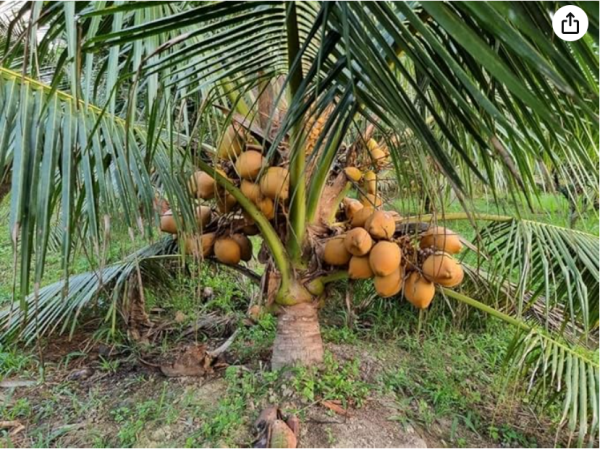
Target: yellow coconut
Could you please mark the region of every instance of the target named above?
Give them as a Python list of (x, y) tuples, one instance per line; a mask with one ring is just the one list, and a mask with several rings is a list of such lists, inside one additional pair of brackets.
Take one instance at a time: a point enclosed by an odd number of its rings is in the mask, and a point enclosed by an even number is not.
[(350, 259), (348, 271), (350, 279), (368, 279), (373, 277), (373, 272), (370, 266), (369, 260), (368, 256), (354, 256)]
[(215, 188), (215, 182), (213, 178), (205, 172), (201, 171), (196, 171), (192, 176), (188, 184), (190, 192), (198, 198), (208, 200), (214, 198)]
[(273, 200), (270, 198), (262, 198), (257, 204), (257, 206), (265, 217), (269, 220), (272, 220), (275, 216), (275, 208)]
[(377, 175), (373, 171), (369, 171), (364, 174), (364, 180), (363, 184), (365, 189), (367, 193), (372, 194), (376, 194), (377, 190)]
[(395, 225), (395, 221), (391, 215), (384, 211), (375, 211), (367, 220), (365, 223), (365, 228), (373, 238), (378, 240), (385, 239), (390, 239), (394, 235), (396, 227)]
[(463, 246), (457, 234), (452, 230), (442, 227), (437, 226), (428, 229), (421, 237), (420, 242), (420, 247), (421, 249), (433, 247), (438, 250), (451, 254), (456, 254), (460, 252)]
[(393, 296), (397, 294), (401, 291), (402, 287), (404, 271), (399, 265), (390, 275), (384, 276), (376, 276), (374, 279), (374, 284), (376, 291), (378, 295), (385, 298)]
[(356, 227), (346, 233), (345, 242), (346, 249), (354, 256), (363, 256), (367, 254), (370, 250), (372, 246), (373, 242), (371, 237), (365, 229), (361, 227)]
[(378, 148), (371, 152), (371, 156), (376, 166), (380, 168), (387, 164), (388, 160), (386, 153), (382, 150)]
[(217, 154), (220, 159), (225, 160), (234, 160), (242, 152), (244, 145), (244, 140), (241, 134), (237, 129), (237, 125), (230, 124), (227, 128), (217, 147)]
[(274, 200), (277, 199), (283, 201), (287, 200), (289, 193), (289, 173), (287, 169), (280, 167), (270, 167), (261, 178), (260, 183), (260, 188), (263, 195)]
[(370, 154), (371, 153), (375, 150), (378, 149), (379, 149), (379, 145), (377, 141), (375, 139), (371, 138), (367, 141), (367, 148)]
[(244, 151), (237, 159), (235, 165), (236, 171), (241, 178), (245, 180), (255, 180), (258, 176), (263, 166), (264, 159), (261, 153), (256, 151)]
[(354, 217), (356, 213), (364, 207), (360, 202), (361, 201), (351, 198), (344, 198), (343, 203), (345, 214), (347, 219), (351, 221)]
[(345, 235), (341, 235), (330, 239), (325, 243), (323, 254), (323, 259), (327, 264), (335, 266), (342, 266), (348, 264), (352, 256), (347, 250), (345, 246)]
[(212, 216), (212, 212), (209, 206), (198, 206), (196, 209), (196, 218), (197, 224), (200, 228), (204, 228), (205, 227), (210, 223)]
[(363, 176), (362, 173), (358, 168), (354, 167), (346, 167), (344, 170), (345, 174), (349, 180), (357, 182), (359, 182)]
[(175, 234), (177, 233), (177, 228), (175, 220), (172, 211), (168, 210), (165, 214), (161, 215), (160, 220), (160, 227), (161, 231), (168, 233)]
[(393, 273), (397, 269), (400, 264), (402, 255), (400, 248), (396, 243), (385, 241), (381, 241), (374, 245), (369, 254), (370, 266), (376, 276), (387, 276)]
[(404, 290), (404, 296), (412, 305), (420, 309), (426, 309), (430, 304), (435, 294), (435, 288), (434, 284), (426, 279), (417, 272), (412, 272), (405, 281)]
[(234, 265), (239, 263), (241, 259), (241, 249), (237, 242), (233, 238), (229, 237), (221, 237), (216, 240), (214, 244), (214, 249), (215, 257), (221, 262), (228, 265)]
[(246, 235), (242, 234), (232, 234), (231, 237), (238, 245), (240, 248), (240, 254), (241, 260), (246, 261), (250, 261), (252, 257), (252, 244), (250, 240)]
[(377, 208), (381, 207), (383, 203), (381, 198), (379, 195), (377, 196), (367, 193), (366, 195), (362, 196), (361, 201), (362, 205), (366, 207), (372, 207)]
[(263, 198), (261, 193), (259, 184), (251, 181), (246, 180), (242, 180), (240, 187), (241, 192), (251, 201), (256, 204)]
[(428, 257), (423, 264), (422, 268), (423, 274), (429, 281), (439, 284), (445, 287), (453, 287), (461, 283), (464, 277), (464, 271), (458, 262), (451, 256), (445, 253), (439, 252)]
[(192, 255), (197, 258), (203, 257), (202, 258), (210, 256), (212, 252), (216, 234), (214, 233), (208, 233), (206, 234), (189, 236), (183, 239), (184, 248), (183, 249), (185, 254)]
[(228, 192), (221, 192), (217, 197), (217, 208), (219, 212), (223, 214), (228, 213), (232, 211), (237, 202), (236, 198)]
[(371, 206), (363, 206), (361, 209), (354, 213), (351, 223), (351, 228), (360, 227), (364, 227), (366, 222), (369, 217), (373, 214), (374, 210)]

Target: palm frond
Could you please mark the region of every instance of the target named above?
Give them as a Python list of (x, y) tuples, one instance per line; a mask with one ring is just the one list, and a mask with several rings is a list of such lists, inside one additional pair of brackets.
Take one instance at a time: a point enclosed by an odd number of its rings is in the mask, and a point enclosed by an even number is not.
[(598, 374), (598, 362), (590, 359), (588, 355), (582, 354), (576, 349), (556, 340), (537, 330), (517, 333), (511, 344), (507, 356), (507, 361), (512, 364), (511, 368), (528, 381), (527, 392), (543, 398), (558, 396), (562, 397), (563, 403), (563, 409), (559, 428), (566, 424), (571, 436), (577, 431), (577, 446), (582, 447), (587, 436), (590, 448), (598, 436), (598, 392), (600, 385)]
[[(161, 185), (172, 204), (180, 204), (188, 223), (194, 222), (192, 208), (184, 180), (189, 172), (178, 154), (170, 151), (161, 134), (157, 133), (150, 148), (146, 129), (140, 126), (128, 126), (126, 121), (107, 114), (104, 110), (41, 83), (0, 67), (0, 173), (11, 171), (12, 177), (10, 216), (10, 228), (14, 250), (19, 252), (20, 287), (19, 296), (28, 294), (32, 264), (35, 272), (34, 282), (39, 285), (43, 275), (46, 252), (51, 231), (57, 224), (62, 232), (62, 256), (64, 267), (68, 265), (72, 239), (78, 235), (90, 238), (93, 243), (92, 249), (98, 252), (102, 228), (108, 226), (109, 217), (120, 217), (128, 227), (151, 233), (156, 215), (153, 202), (156, 194), (156, 184)], [(173, 164), (178, 164), (179, 170), (172, 170)], [(151, 180), (153, 168), (157, 180)], [(152, 167), (147, 163), (153, 161)]]
[(517, 332), (507, 352), (505, 361), (510, 374), (522, 379), (527, 379), (527, 392), (535, 393), (540, 400), (554, 401), (558, 396), (563, 402), (563, 411), (560, 426), (567, 424), (571, 434), (578, 432), (578, 446), (582, 445), (586, 437), (592, 445), (597, 438), (598, 424), (598, 401), (597, 392), (600, 385), (598, 375), (599, 366), (596, 360), (552, 336), (536, 326), (522, 319), (509, 315), (479, 301), (454, 291), (443, 288), (442, 294), (475, 308), (516, 327)]
[(516, 287), (508, 297), (513, 298), (513, 304), (516, 315), (521, 316), (536, 303), (543, 301), (546, 310), (551, 310), (557, 305), (564, 307), (567, 315), (565, 319), (582, 324), (586, 332), (598, 326), (598, 298), (600, 262), (598, 256), (600, 249), (598, 237), (578, 231), (533, 221), (516, 219), (509, 221), (492, 223), (482, 230), (482, 246), (489, 255), (490, 273), (499, 280), (498, 285), (507, 280), (515, 282)]
[(6, 341), (18, 338), (28, 345), (39, 337), (55, 333), (73, 332), (82, 311), (98, 301), (115, 305), (122, 297), (128, 281), (139, 272), (142, 280), (150, 285), (159, 285), (170, 278), (169, 271), (157, 256), (167, 255), (176, 253), (177, 247), (172, 238), (167, 238), (143, 248), (128, 256), (121, 262), (98, 270), (75, 275), (44, 287), (26, 297), (26, 309), (18, 308), (13, 304), (0, 311), (0, 341)]

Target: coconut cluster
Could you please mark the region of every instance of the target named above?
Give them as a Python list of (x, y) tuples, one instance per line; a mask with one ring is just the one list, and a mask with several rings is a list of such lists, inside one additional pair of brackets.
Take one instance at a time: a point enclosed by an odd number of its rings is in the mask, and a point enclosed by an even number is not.
[[(252, 256), (252, 245), (248, 236), (256, 235), (258, 231), (251, 216), (242, 210), (235, 197), (217, 183), (211, 174), (198, 170), (191, 177), (188, 183), (188, 189), (197, 202), (197, 222), (199, 231), (193, 235), (181, 238), (182, 246), (185, 253), (201, 258), (213, 256), (222, 263), (234, 265), (242, 261), (249, 261)], [(276, 217), (278, 206), (286, 204), (289, 196), (289, 174), (286, 168), (278, 166), (269, 166), (261, 145), (244, 135), (240, 127), (232, 124), (226, 130), (216, 149), (217, 164), (214, 171), (240, 189), (244, 196), (254, 204), (267, 220), (272, 220)], [(163, 232), (178, 234), (177, 221), (170, 209), (161, 215), (160, 227)], [(218, 223), (225, 223), (219, 218), (228, 215), (227, 226), (222, 229)]]
[[(348, 215), (349, 229), (344, 233), (330, 238), (325, 244), (323, 250), (323, 261), (330, 266), (347, 268), (349, 279), (373, 279), (376, 292), (380, 296), (385, 298), (394, 296), (403, 291), (405, 298), (418, 309), (425, 309), (430, 305), (435, 295), (435, 284), (447, 287), (455, 287), (461, 283), (464, 277), (464, 272), (460, 264), (452, 255), (461, 251), (462, 245), (458, 236), (450, 230), (442, 227), (432, 227), (420, 236), (416, 245), (407, 236), (395, 238), (396, 220), (393, 213), (362, 206), (358, 211), (348, 206)], [(348, 201), (349, 206), (356, 203)]]
[(383, 202), (379, 191), (377, 171), (389, 163), (389, 155), (384, 146), (378, 144), (374, 139), (370, 139), (366, 146), (373, 170), (363, 172), (357, 167), (346, 167), (344, 171), (347, 179), (358, 187), (360, 199), (346, 197), (342, 202), (345, 217), (345, 231), (327, 240), (323, 249), (322, 258), (326, 265), (346, 268), (350, 279), (373, 279), (376, 292), (380, 296), (385, 298), (397, 295), (402, 291), (406, 299), (417, 308), (424, 309), (430, 305), (434, 297), (436, 284), (446, 287), (454, 287), (462, 282), (464, 275), (462, 267), (452, 255), (461, 252), (462, 246), (458, 235), (449, 229), (441, 227), (431, 227), (416, 240), (407, 235), (397, 237), (396, 224), (402, 218), (395, 212), (381, 210)]
[(347, 205), (349, 228), (345, 233), (333, 237), (326, 242), (323, 249), (323, 260), (328, 266), (347, 267), (350, 279), (368, 279), (373, 278), (377, 292), (381, 297), (390, 297), (400, 292), (404, 275), (404, 267), (402, 263), (402, 252), (400, 246), (393, 238), (395, 231), (395, 219), (393, 214), (354, 202), (348, 199)]

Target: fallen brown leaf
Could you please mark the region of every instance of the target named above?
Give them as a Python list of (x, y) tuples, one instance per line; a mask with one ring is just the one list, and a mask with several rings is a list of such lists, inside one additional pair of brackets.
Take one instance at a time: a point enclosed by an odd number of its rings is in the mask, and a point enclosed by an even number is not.
[(270, 443), (269, 447), (274, 448), (292, 448), (292, 449), (297, 447), (297, 439), (294, 433), (287, 424), (283, 421), (278, 419), (274, 421), (271, 427), (271, 436)]
[(211, 362), (212, 364), (212, 359), (207, 353), (205, 345), (195, 345), (193, 346), (189, 346), (185, 351), (176, 361), (171, 364), (161, 366), (161, 370), (165, 376), (170, 377), (193, 376), (201, 376), (212, 371)]
[(321, 401), (321, 405), (331, 410), (335, 413), (342, 416), (350, 416), (350, 412), (346, 409), (342, 408), (338, 401)]
[(0, 421), (0, 429), (10, 429), (9, 434), (10, 436), (14, 436), (21, 432), (21, 431), (25, 429), (25, 426), (18, 421), (14, 420), (12, 421)]

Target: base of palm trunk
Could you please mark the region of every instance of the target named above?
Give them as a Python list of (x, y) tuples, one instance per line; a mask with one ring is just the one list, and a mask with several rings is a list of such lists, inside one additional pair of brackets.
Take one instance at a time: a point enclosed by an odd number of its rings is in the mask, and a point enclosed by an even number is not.
[(323, 345), (321, 337), (316, 307), (312, 304), (304, 303), (284, 308), (278, 319), (277, 332), (273, 348), (271, 364), (273, 369), (279, 369), (286, 366), (308, 366), (321, 363), (323, 359)]

